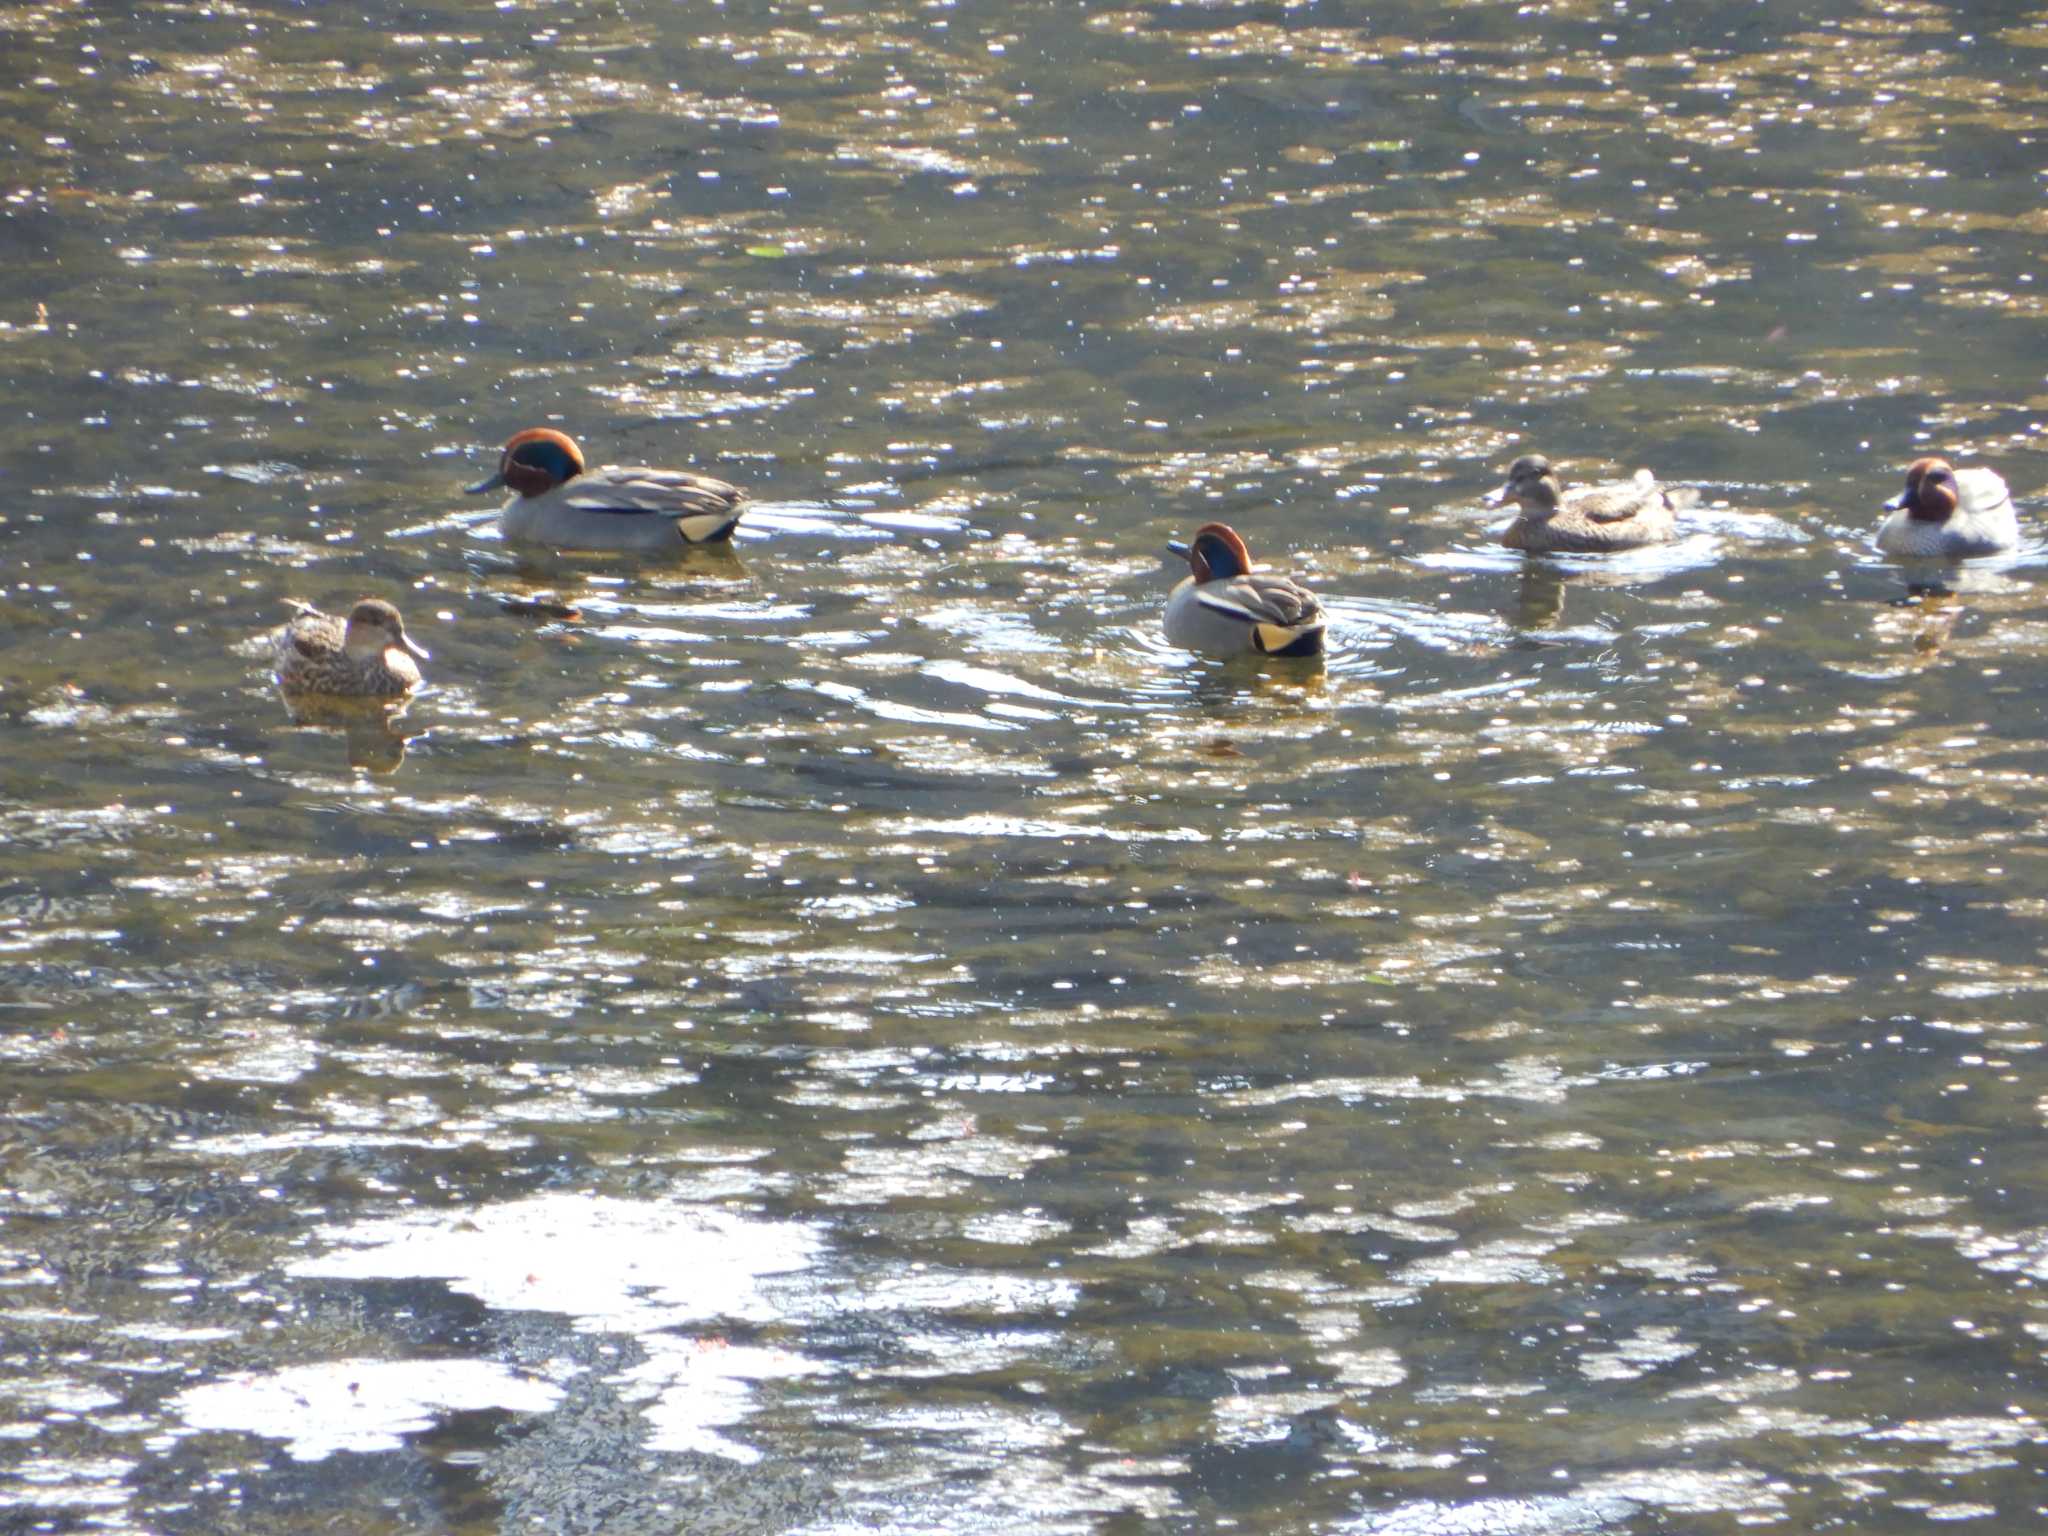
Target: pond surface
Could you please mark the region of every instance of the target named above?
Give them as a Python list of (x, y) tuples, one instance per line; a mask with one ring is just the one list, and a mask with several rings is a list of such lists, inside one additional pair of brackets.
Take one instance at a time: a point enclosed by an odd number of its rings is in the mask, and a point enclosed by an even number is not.
[[(2032, 1528), (2047, 1509), (2048, 602), (2043, 601), (2048, 9), (1930, 4), (683, 3), (259, 4), (15, 5), (1, 12), (0, 350), (13, 494), (0, 516), (0, 1027), (7, 1115), (0, 1178), (0, 1498), (8, 1530), (130, 1532), (1602, 1533)], [(734, 549), (655, 563), (514, 549), (460, 491), (515, 428), (572, 430), (597, 461), (679, 463), (745, 482), (756, 496)], [(1217, 517), (1330, 603), (1327, 666), (1196, 661), (1160, 638), (1169, 539)], [(1484, 495), (1532, 449), (1590, 481), (1646, 465), (1702, 494), (1682, 542), (1632, 557), (1529, 560), (1494, 547)], [(271, 686), (262, 635), (295, 596), (332, 608), (386, 596), (432, 653), (427, 688), (398, 717), (298, 723)], [(1868, 546), (1909, 459), (1933, 451), (2005, 474), (2030, 535), (2018, 556), (1944, 573), (1902, 571)]]

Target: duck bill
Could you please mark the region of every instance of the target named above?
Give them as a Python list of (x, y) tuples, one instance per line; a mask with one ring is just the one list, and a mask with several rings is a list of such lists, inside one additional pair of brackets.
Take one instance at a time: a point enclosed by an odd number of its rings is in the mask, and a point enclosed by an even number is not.
[(1513, 498), (1513, 491), (1512, 482), (1505, 482), (1484, 498), (1484, 504), (1495, 507), (1504, 506)]
[(408, 636), (401, 635), (398, 641), (401, 648), (416, 659), (423, 661), (430, 660), (430, 653)]
[(507, 483), (501, 470), (480, 481), (464, 488), (466, 494), (483, 494), (504, 487)]
[(1169, 552), (1176, 557), (1184, 559), (1188, 558), (1190, 554), (1190, 547), (1186, 542), (1178, 540), (1168, 540), (1166, 546)]
[(1881, 504), (1883, 510), (1891, 511), (1907, 509), (1911, 504), (1911, 491), (1903, 491), (1899, 494)]

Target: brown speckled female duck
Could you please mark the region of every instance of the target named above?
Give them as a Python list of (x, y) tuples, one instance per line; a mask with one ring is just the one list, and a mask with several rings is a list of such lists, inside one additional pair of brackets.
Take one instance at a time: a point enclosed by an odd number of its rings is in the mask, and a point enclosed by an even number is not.
[(411, 692), (422, 680), (415, 658), (426, 659), (429, 654), (406, 635), (401, 615), (390, 602), (367, 598), (358, 601), (345, 620), (293, 599), (294, 616), (275, 634), (275, 666), (278, 683), (288, 692), (359, 698), (399, 698)]
[(1512, 499), (1519, 504), (1519, 515), (1499, 537), (1504, 546), (1531, 552), (1611, 552), (1667, 542), (1676, 537), (1676, 502), (1647, 468), (1626, 481), (1565, 489), (1549, 461), (1541, 455), (1525, 455), (1512, 463), (1507, 481), (1491, 499), (1497, 505)]

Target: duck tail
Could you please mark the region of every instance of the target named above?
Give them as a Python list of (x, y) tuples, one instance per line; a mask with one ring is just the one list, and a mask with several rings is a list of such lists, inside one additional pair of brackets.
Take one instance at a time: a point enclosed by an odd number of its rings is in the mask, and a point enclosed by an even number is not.
[(729, 511), (698, 513), (677, 518), (678, 530), (684, 543), (693, 545), (706, 544), (722, 544), (730, 541), (740, 520), (739, 510), (735, 509)]
[(1324, 625), (1291, 626), (1269, 623), (1259, 623), (1252, 626), (1255, 646), (1261, 653), (1278, 657), (1295, 658), (1320, 656), (1324, 649)]

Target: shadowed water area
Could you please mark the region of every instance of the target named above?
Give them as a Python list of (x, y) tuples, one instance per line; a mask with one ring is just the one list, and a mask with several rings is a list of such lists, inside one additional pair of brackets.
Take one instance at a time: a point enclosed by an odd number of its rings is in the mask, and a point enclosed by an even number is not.
[[(2043, 598), (2048, 9), (2024, 4), (789, 3), (246, 4), (0, 9), (0, 381), (10, 493), (0, 518), (0, 1525), (13, 1532), (1319, 1532), (1358, 1536), (2032, 1528), (2046, 1508), (2048, 605)], [(743, 482), (755, 495), (733, 548), (642, 560), (515, 548), (464, 486), (530, 425), (573, 431), (595, 462), (678, 464)], [(1160, 637), (1171, 538), (1218, 518), (1325, 596), (1327, 665), (1195, 660)], [(1591, 481), (1646, 465), (1701, 494), (1679, 543), (1623, 557), (1523, 558), (1481, 498), (1530, 450)], [(360, 595), (391, 599), (433, 659), (408, 709), (304, 719), (278, 696), (262, 636), (295, 597), (344, 611)], [(1879, 506), (1921, 453), (1999, 469), (2022, 509), (2018, 555), (1910, 573), (1868, 547)]]

